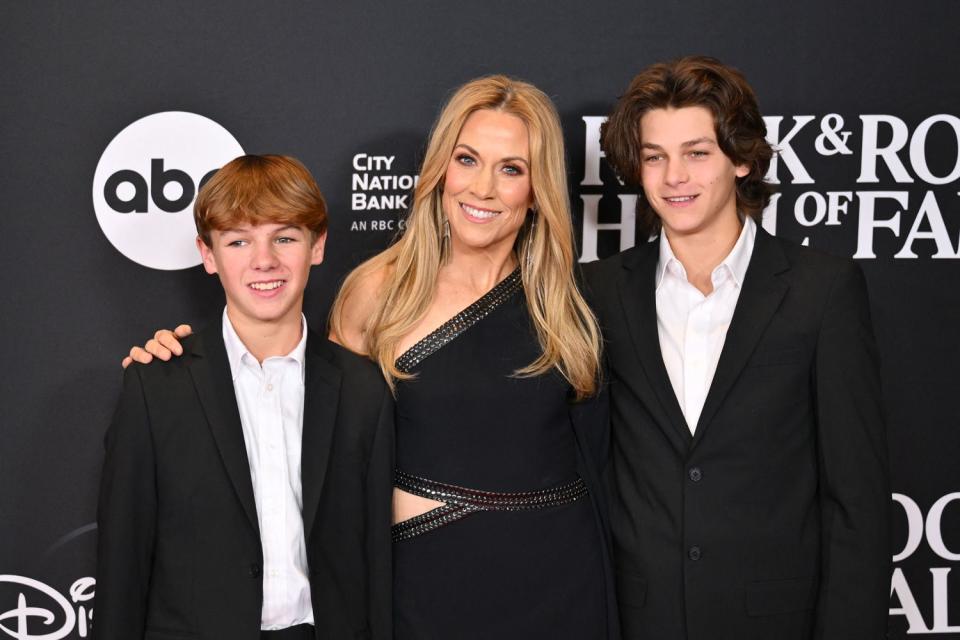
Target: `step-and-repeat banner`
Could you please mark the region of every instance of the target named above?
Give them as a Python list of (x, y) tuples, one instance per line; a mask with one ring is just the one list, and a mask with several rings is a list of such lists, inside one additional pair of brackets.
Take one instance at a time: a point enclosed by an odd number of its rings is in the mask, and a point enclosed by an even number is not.
[(565, 127), (574, 218), (583, 261), (601, 258), (636, 244), (635, 192), (620, 186), (603, 159), (597, 136), (604, 116), (636, 71), (653, 62), (693, 53), (713, 55), (743, 71), (756, 90), (777, 155), (767, 178), (780, 187), (762, 222), (770, 232), (859, 261), (867, 276), (883, 370), (892, 471), (894, 535), (889, 637), (960, 637), (960, 420), (957, 379), (960, 345), (960, 41), (960, 4), (953, 2), (688, 2), (555, 0), (551, 2), (417, 3), (161, 3), (157, 6), (43, 2), (7, 5), (0, 21), (0, 114), (3, 274), (0, 440), (0, 639), (87, 638), (95, 617), (94, 555), (96, 494), (105, 430), (119, 392), (121, 356), (159, 327), (216, 320), (224, 302), (218, 284), (198, 266), (190, 208), (200, 183), (223, 163), (241, 153), (283, 153), (298, 157), (311, 169), (329, 200), (331, 215), (327, 259), (312, 272), (306, 303), (308, 321), (319, 330), (338, 284), (353, 265), (384, 247), (402, 228), (426, 135), (439, 107), (454, 87), (480, 74), (505, 73), (535, 82), (555, 100)]

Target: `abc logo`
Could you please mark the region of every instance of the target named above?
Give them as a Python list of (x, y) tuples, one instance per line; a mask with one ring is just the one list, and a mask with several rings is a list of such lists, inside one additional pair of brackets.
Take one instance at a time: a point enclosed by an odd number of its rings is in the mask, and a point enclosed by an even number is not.
[(93, 203), (98, 222), (110, 243), (126, 257), (146, 267), (164, 270), (185, 269), (201, 263), (194, 241), (196, 231), (193, 220), (192, 205), (198, 190), (221, 166), (244, 152), (237, 140), (222, 126), (203, 116), (185, 112), (161, 112), (139, 119), (122, 130), (106, 147), (97, 166), (93, 183)]

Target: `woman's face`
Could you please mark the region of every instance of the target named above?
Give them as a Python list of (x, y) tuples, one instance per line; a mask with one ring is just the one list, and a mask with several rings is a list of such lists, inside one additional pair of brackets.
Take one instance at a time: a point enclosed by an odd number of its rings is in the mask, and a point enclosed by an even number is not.
[(532, 204), (529, 143), (527, 127), (518, 117), (495, 110), (486, 109), (473, 112), (464, 123), (446, 170), (442, 200), (444, 213), (449, 221), (453, 252), (480, 252), (497, 253), (501, 250), (509, 252)]

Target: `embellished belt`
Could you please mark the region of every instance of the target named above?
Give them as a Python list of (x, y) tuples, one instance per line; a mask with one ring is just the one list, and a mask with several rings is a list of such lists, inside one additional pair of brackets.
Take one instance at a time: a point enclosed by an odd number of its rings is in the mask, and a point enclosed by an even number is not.
[(564, 505), (575, 501), (587, 493), (586, 485), (581, 478), (554, 488), (525, 492), (494, 492), (471, 489), (418, 477), (396, 470), (394, 481), (395, 487), (417, 496), (446, 503), (438, 507), (392, 526), (391, 530), (393, 541), (397, 542), (417, 536), (451, 523), (473, 513), (481, 511), (523, 511)]

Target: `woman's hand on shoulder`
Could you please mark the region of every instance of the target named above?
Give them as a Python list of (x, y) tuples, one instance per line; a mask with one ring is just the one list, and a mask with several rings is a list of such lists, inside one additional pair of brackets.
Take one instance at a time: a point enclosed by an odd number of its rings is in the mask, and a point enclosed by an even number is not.
[(374, 314), (387, 272), (387, 267), (371, 272), (363, 276), (340, 303), (339, 333), (331, 328), (329, 339), (359, 354), (366, 355), (367, 351), (365, 342), (366, 332), (370, 318)]
[(192, 328), (186, 324), (181, 324), (172, 331), (166, 329), (162, 329), (156, 332), (153, 338), (148, 341), (143, 347), (135, 346), (131, 349), (128, 356), (123, 359), (122, 364), (123, 368), (127, 368), (133, 361), (144, 364), (151, 362), (154, 357), (166, 361), (170, 360), (173, 355), (180, 356), (183, 352), (182, 346), (179, 340), (192, 334)]

